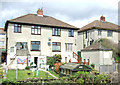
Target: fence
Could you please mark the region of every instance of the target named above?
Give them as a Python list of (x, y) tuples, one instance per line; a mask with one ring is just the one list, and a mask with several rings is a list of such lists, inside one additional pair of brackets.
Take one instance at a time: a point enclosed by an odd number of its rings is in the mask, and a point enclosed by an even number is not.
[(108, 72), (108, 74), (114, 72), (114, 71), (118, 71), (118, 64), (116, 63), (112, 65), (100, 65), (99, 70), (100, 74), (103, 73), (103, 74), (107, 74)]

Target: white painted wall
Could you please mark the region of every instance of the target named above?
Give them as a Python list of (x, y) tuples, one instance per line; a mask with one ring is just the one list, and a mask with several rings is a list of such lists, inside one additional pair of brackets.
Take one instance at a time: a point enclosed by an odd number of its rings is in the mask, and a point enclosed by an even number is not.
[(90, 64), (95, 64), (95, 69), (98, 70), (99, 70), (99, 66), (102, 65), (112, 65), (114, 61), (114, 59), (112, 57), (112, 51), (83, 51), (81, 52), (82, 60), (83, 62), (85, 58), (87, 62), (87, 58), (88, 59), (90, 60)]
[(102, 34), (100, 35), (98, 35), (98, 30), (96, 29), (90, 29), (92, 30), (88, 30), (87, 33), (88, 37), (86, 39), (85, 36), (85, 32), (82, 32), (78, 33), (78, 40), (77, 38), (78, 47), (77, 45), (78, 49), (79, 50), (83, 49), (84, 44), (85, 44), (87, 48), (90, 44), (90, 41), (93, 39), (95, 41), (101, 38), (106, 38), (113, 41), (113, 42), (118, 43), (118, 35), (119, 33), (115, 31), (113, 31), (113, 36), (111, 37), (107, 37), (107, 30), (102, 30)]
[[(56, 54), (61, 54), (62, 58), (62, 62), (65, 62), (65, 57), (70, 57), (68, 56), (72, 57), (72, 52), (74, 51), (75, 52), (77, 53), (77, 45), (74, 44), (77, 44), (77, 30), (74, 30), (74, 37), (68, 37), (68, 29), (61, 29), (61, 37), (56, 36), (52, 36), (52, 28), (48, 27), (41, 27), (41, 35), (31, 35), (31, 26), (26, 25), (22, 25), (22, 33), (14, 33), (14, 24), (8, 24), (8, 31), (7, 29), (8, 37), (8, 45), (7, 60), (8, 60), (7, 62), (9, 63), (9, 58), (13, 56), (10, 56), (10, 47), (15, 46), (16, 42), (27, 42), (28, 44), (28, 48), (29, 52), (32, 57), (48, 56), (52, 56)], [(41, 51), (37, 52), (39, 51), (31, 51), (31, 41), (40, 41), (41, 45), (40, 47)], [(52, 42), (61, 42), (61, 52), (52, 52)], [(73, 43), (73, 51), (72, 51), (70, 52), (66, 52), (65, 49), (65, 43)], [(48, 46), (48, 42), (51, 42), (51, 46)], [(51, 37), (51, 41), (48, 40), (49, 37)]]

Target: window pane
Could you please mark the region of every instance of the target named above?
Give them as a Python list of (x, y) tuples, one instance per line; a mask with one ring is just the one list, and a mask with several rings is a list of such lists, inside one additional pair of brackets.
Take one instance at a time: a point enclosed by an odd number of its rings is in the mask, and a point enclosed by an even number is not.
[(74, 36), (74, 30), (72, 30), (72, 36)]
[(40, 26), (37, 27), (40, 28)]
[(52, 36), (53, 35), (55, 35), (55, 28), (53, 28)]
[(35, 29), (35, 34), (37, 34), (37, 29)]
[(73, 44), (71, 43), (67, 43), (65, 44), (66, 46), (66, 51), (72, 51), (72, 48)]
[(58, 35), (60, 35), (60, 27), (58, 30)]
[(52, 51), (60, 51), (61, 50), (60, 47), (61, 49), (61, 44), (58, 42), (53, 42), (52, 45)]
[(21, 28), (19, 26), (18, 28), (18, 32), (21, 32)]
[(17, 32), (17, 27), (14, 27), (14, 32)]
[(69, 38), (71, 35), (71, 30), (69, 30)]
[(39, 45), (33, 44), (32, 46), (32, 50), (39, 50)]
[(38, 34), (40, 34), (40, 29), (38, 29)]
[(32, 33), (34, 33), (34, 29), (32, 27)]
[(40, 50), (40, 42), (38, 41), (33, 41), (31, 42), (32, 50)]
[(58, 35), (58, 31), (56, 27), (55, 30), (55, 35)]
[(38, 41), (36, 41), (36, 44), (39, 45), (41, 43)]

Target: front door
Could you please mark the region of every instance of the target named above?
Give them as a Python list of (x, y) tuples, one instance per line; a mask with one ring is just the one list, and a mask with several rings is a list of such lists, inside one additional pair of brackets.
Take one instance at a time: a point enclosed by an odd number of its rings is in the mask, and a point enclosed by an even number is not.
[(36, 68), (37, 66), (38, 57), (34, 57), (34, 63), (36, 64)]

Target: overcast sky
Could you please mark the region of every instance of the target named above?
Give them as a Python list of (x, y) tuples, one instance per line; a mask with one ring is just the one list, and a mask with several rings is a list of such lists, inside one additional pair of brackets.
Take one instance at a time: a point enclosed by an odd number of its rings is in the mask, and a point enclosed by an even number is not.
[(18, 3), (18, 0), (0, 0), (0, 27), (4, 27), (6, 20), (12, 19), (17, 17), (23, 15), (30, 13), (36, 14), (38, 8), (43, 8), (44, 15), (52, 16), (53, 17), (63, 21), (79, 28), (95, 20), (99, 20), (100, 16), (102, 15), (106, 17), (106, 21), (112, 22), (113, 23), (118, 24), (118, 4), (119, 0), (20, 0)]

